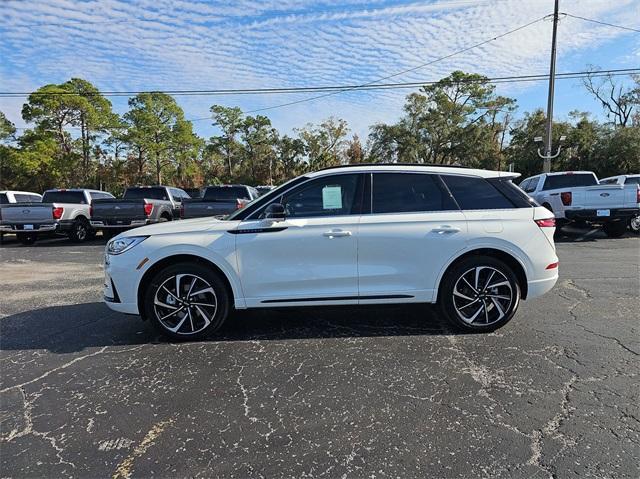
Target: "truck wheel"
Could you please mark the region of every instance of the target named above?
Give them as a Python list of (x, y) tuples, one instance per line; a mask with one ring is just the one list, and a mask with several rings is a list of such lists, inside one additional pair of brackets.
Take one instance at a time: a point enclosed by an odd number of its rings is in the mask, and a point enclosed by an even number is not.
[(146, 319), (150, 318), (155, 327), (164, 335), (172, 339), (183, 340), (200, 339), (218, 330), (228, 316), (230, 300), (226, 285), (221, 277), (209, 268), (196, 263), (189, 262), (176, 264), (165, 268), (155, 275), (145, 293), (143, 306)]
[(74, 221), (74, 222), (70, 231), (68, 235), (71, 240), (79, 243), (87, 241), (90, 237), (90, 225), (86, 220), (82, 219), (78, 219)]
[(630, 219), (629, 223), (629, 227), (632, 232), (636, 234), (640, 234), (640, 216), (635, 216)]
[(613, 221), (608, 222), (603, 225), (603, 230), (608, 237), (615, 238), (621, 237), (625, 234), (627, 227), (625, 222), (621, 220)]
[(37, 238), (37, 234), (17, 234), (17, 238), (20, 243), (24, 245), (31, 245), (35, 243)]
[(171, 217), (170, 216), (166, 214), (162, 214), (159, 219), (159, 222), (164, 222), (171, 221)]

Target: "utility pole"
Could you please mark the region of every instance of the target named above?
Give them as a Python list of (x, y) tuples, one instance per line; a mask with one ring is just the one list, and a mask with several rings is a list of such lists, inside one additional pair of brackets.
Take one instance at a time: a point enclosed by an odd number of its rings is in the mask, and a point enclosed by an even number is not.
[(557, 157), (560, 152), (560, 147), (556, 155), (552, 155), (552, 133), (553, 111), (555, 79), (556, 55), (556, 47), (557, 29), (559, 17), (559, 0), (555, 0), (555, 4), (553, 18), (553, 28), (550, 67), (548, 97), (546, 116), (546, 126), (544, 142), (544, 156), (537, 152), (544, 160), (543, 172), (548, 173), (551, 169), (551, 159)]

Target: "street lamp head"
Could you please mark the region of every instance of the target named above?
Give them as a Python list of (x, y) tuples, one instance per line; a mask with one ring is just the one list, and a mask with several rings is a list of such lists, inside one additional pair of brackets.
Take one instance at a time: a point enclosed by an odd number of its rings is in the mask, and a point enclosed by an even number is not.
[(561, 137), (560, 135), (559, 141), (561, 142), (566, 140), (566, 135), (562, 135)]
[(534, 138), (534, 142), (539, 143), (543, 141), (543, 140), (542, 136), (538, 136)]

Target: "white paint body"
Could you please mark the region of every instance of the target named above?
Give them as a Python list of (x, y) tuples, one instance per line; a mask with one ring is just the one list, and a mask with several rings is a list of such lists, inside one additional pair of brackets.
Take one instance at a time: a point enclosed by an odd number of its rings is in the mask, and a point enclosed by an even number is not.
[[(202, 218), (151, 225), (123, 233), (117, 237), (148, 236), (144, 241), (123, 254), (106, 256), (105, 297), (113, 298), (115, 285), (120, 302), (106, 302), (111, 309), (130, 314), (139, 314), (138, 293), (144, 274), (158, 262), (175, 255), (190, 255), (204, 259), (216, 265), (226, 277), (232, 289), (234, 305), (237, 309), (267, 307), (421, 302), (436, 302), (439, 285), (448, 266), (462, 255), (476, 249), (491, 248), (508, 254), (518, 261), (525, 273), (529, 299), (539, 296), (552, 288), (558, 277), (558, 268), (546, 269), (548, 265), (558, 261), (553, 242), (554, 228), (540, 228), (533, 220), (554, 217), (543, 206), (497, 210), (451, 211), (373, 214), (287, 219), (279, 221), (260, 219), (230, 221)], [(406, 166), (407, 171), (455, 174), (459, 169)], [(274, 227), (287, 228), (277, 233), (261, 234), (236, 234), (240, 230)], [(398, 167), (348, 167), (349, 172), (398, 171)], [(498, 176), (504, 173), (463, 169), (462, 173), (487, 177)], [(306, 175), (311, 179), (335, 173), (335, 169)], [(147, 257), (146, 264), (138, 266)]]

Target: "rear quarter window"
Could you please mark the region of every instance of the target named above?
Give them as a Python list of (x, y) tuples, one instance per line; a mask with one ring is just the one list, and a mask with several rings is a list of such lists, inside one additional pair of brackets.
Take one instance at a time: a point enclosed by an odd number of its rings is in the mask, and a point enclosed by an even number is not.
[(502, 193), (493, 185), (485, 179), (480, 177), (465, 176), (443, 175), (442, 178), (462, 210), (507, 209), (514, 208), (514, 204)]

